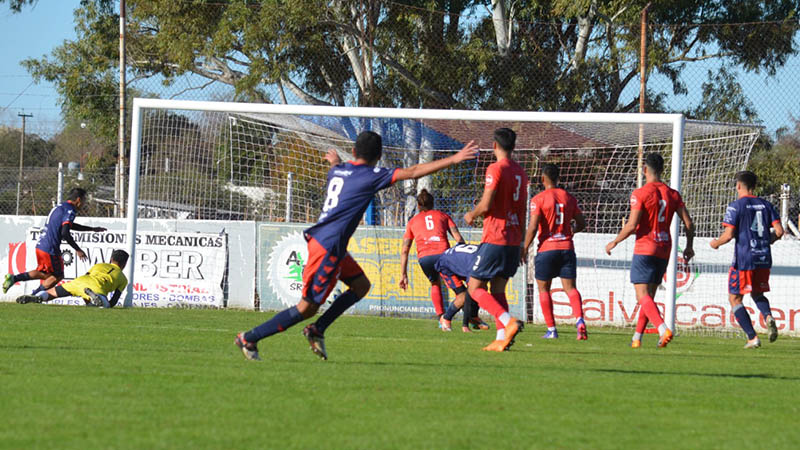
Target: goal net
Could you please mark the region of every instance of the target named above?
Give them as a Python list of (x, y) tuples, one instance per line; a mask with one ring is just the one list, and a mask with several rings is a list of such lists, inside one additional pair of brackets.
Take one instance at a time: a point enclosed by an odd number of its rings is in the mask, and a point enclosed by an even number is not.
[[(696, 259), (689, 264), (675, 258), (656, 300), (679, 327), (733, 330), (727, 299), (727, 270), (733, 247), (713, 252), (707, 242), (721, 231), (720, 223), (727, 204), (735, 199), (733, 175), (744, 168), (760, 127), (684, 120), (680, 115), (660, 115), (416, 110), (324, 107), (135, 99), (129, 206), (129, 236), (136, 229), (137, 215), (167, 221), (252, 221), (256, 223), (256, 294), (262, 309), (278, 309), (298, 301), (298, 283), (305, 251), (301, 231), (319, 217), (329, 165), (322, 157), (332, 147), (344, 161), (350, 158), (354, 139), (359, 132), (372, 129), (383, 137), (384, 151), (378, 166), (402, 167), (446, 156), (474, 139), (482, 149), (478, 158), (415, 181), (404, 181), (378, 193), (348, 249), (364, 269), (373, 286), (368, 296), (354, 310), (366, 313), (426, 317), (433, 314), (428, 282), (417, 265), (413, 247), (409, 263), (410, 289), (399, 290), (400, 252), (405, 224), (416, 212), (415, 195), (424, 187), (434, 195), (436, 208), (450, 215), (471, 243), (480, 242), (480, 229), (466, 227), (462, 217), (481, 197), (485, 167), (493, 161), (492, 134), (496, 127), (511, 127), (518, 134), (514, 156), (526, 170), (531, 181), (530, 196), (540, 191), (540, 165), (553, 162), (561, 167), (561, 185), (575, 195), (587, 219), (588, 229), (575, 237), (579, 266), (578, 283), (589, 323), (623, 326), (635, 322), (638, 308), (628, 274), (634, 238), (620, 245), (609, 258), (603, 247), (618, 232), (629, 211), (629, 195), (637, 186), (640, 155), (655, 151), (665, 157), (664, 181), (679, 189), (696, 224)], [(508, 296), (514, 313), (541, 322), (537, 293), (527, 285), (533, 282), (532, 260), (512, 281)], [(556, 318), (569, 317), (569, 302), (554, 282)], [(791, 267), (791, 249), (775, 248), (775, 266)], [(233, 270), (238, 261), (227, 260), (228, 271)], [(676, 246), (682, 250), (686, 239), (680, 237)]]

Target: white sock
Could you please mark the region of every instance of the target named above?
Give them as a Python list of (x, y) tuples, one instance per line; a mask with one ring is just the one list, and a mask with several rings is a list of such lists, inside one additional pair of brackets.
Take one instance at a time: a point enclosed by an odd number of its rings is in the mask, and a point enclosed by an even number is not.
[(556, 331), (556, 327), (548, 327), (547, 330), (550, 331)]
[(35, 295), (45, 302), (50, 300), (51, 296), (45, 291), (41, 291), (35, 294)]
[(663, 336), (667, 329), (665, 323), (662, 323), (658, 328), (658, 332), (660, 336)]
[(642, 333), (636, 332), (635, 332), (633, 336), (632, 340), (641, 340), (642, 337)]
[(503, 312), (498, 318), (499, 321), (505, 326), (507, 326), (510, 322), (512, 318), (508, 312)]
[(505, 338), (505, 330), (504, 328), (502, 329), (498, 329), (496, 332), (496, 340), (504, 340)]

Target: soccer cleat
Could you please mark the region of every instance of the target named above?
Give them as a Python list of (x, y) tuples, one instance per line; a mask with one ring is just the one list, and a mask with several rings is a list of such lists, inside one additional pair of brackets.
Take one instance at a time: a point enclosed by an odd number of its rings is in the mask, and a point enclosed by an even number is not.
[(512, 319), (505, 328), (505, 339), (503, 340), (505, 347), (505, 351), (511, 348), (515, 342), (516, 336), (523, 330), (524, 326), (523, 322), (513, 318)]
[(327, 360), (327, 356), (323, 334), (319, 332), (315, 324), (311, 323), (303, 329), (303, 334), (307, 339), (310, 345), (310, 347), (313, 353), (323, 360)]
[(662, 348), (666, 347), (669, 342), (671, 342), (673, 335), (672, 331), (668, 328), (667, 328), (663, 336), (660, 337), (657, 346), (658, 348)]
[(237, 334), (235, 341), (235, 345), (241, 350), (245, 358), (249, 360), (260, 360), (258, 350), (256, 344), (252, 343), (246, 341), (244, 337), (244, 332), (240, 332), (242, 333)]
[(745, 349), (749, 349), (754, 348), (752, 349), (758, 348), (762, 345), (758, 336), (755, 337), (755, 338), (748, 340), (746, 344), (744, 346)]
[(20, 304), (35, 303), (41, 303), (42, 301), (40, 297), (33, 295), (24, 295), (17, 297), (16, 302), (16, 303)]
[(588, 340), (588, 336), (586, 327), (585, 323), (581, 322), (576, 325), (577, 331), (577, 340)]
[(508, 349), (505, 343), (505, 341), (501, 340), (496, 340), (491, 343), (482, 349), (485, 351), (489, 351), (502, 352), (507, 350)]
[(91, 305), (96, 306), (94, 307), (110, 308), (110, 304), (107, 299), (106, 296), (98, 294), (93, 291), (89, 288), (84, 289), (85, 294), (89, 296), (91, 300)]
[(542, 339), (558, 339), (558, 335), (557, 330), (547, 330), (545, 334), (542, 337)]
[(490, 326), (479, 317), (475, 316), (477, 317), (472, 317), (469, 321), (473, 329), (480, 330), (486, 330), (490, 329)]
[(439, 319), (439, 328), (444, 332), (448, 332), (452, 331), (451, 325), (451, 321), (446, 319), (442, 316), (440, 316)]
[(771, 343), (776, 341), (778, 337), (778, 331), (775, 320), (772, 316), (768, 316), (766, 321), (767, 325), (769, 341)]
[(633, 348), (640, 348), (641, 346), (641, 340), (635, 339), (633, 339), (630, 344), (630, 347)]
[(14, 284), (13, 275), (11, 274), (6, 274), (5, 277), (3, 284), (3, 293), (5, 294)]

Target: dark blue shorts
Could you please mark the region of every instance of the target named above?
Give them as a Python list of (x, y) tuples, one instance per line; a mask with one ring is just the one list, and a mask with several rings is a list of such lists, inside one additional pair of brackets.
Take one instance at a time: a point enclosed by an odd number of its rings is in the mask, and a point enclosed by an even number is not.
[(486, 281), (496, 277), (511, 278), (514, 276), (520, 263), (520, 258), (521, 246), (505, 246), (483, 243), (480, 247), (476, 254), (476, 259), (471, 271), (470, 277)]
[(668, 265), (668, 259), (664, 259), (648, 255), (638, 255), (634, 254), (631, 265), (630, 279), (633, 284), (661, 284)]
[(431, 283), (437, 282), (440, 278), (438, 273), (435, 268), (436, 263), (442, 255), (438, 254), (436, 255), (429, 255), (418, 259), (418, 262), (424, 273)]
[(551, 250), (537, 253), (535, 257), (535, 279), (542, 281), (549, 281), (557, 277), (568, 279), (576, 279), (576, 272), (577, 264), (575, 250)]

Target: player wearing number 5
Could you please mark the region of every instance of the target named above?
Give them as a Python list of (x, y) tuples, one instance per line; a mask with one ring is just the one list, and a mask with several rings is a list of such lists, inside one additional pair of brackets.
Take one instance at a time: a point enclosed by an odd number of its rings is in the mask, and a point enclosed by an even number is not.
[(475, 218), (484, 216), (482, 243), (473, 266), (468, 283), (469, 294), (479, 305), (496, 319), (497, 330), (496, 339), (483, 349), (489, 351), (501, 351), (508, 350), (523, 327), (523, 323), (510, 315), (505, 293), (507, 282), (516, 272), (520, 262), (521, 247), (525, 223), (528, 180), (524, 170), (511, 156), (515, 147), (516, 135), (513, 130), (506, 128), (497, 128), (494, 133), (493, 151), (496, 160), (486, 168), (484, 192), (477, 206), (464, 216), (466, 223), (472, 225)]
[(417, 204), (420, 212), (409, 220), (403, 239), (403, 247), (401, 251), (401, 265), (402, 273), (399, 285), (404, 291), (408, 286), (408, 277), (407, 273), (408, 257), (412, 242), (416, 242), (418, 262), (423, 272), (431, 284), (431, 298), (439, 321), (444, 313), (444, 307), (439, 273), (435, 270), (435, 265), (442, 253), (450, 247), (448, 237), (449, 232), (458, 243), (464, 243), (463, 239), (451, 217), (444, 213), (433, 209), (434, 203), (434, 198), (426, 189), (422, 189), (417, 197)]
[(636, 238), (630, 276), (635, 289), (637, 300), (641, 307), (639, 323), (630, 347), (638, 348), (641, 344), (641, 335), (648, 320), (658, 329), (659, 335), (658, 347), (664, 347), (672, 340), (673, 332), (666, 326), (654, 301), (655, 293), (664, 276), (668, 263), (672, 246), (670, 228), (673, 217), (676, 212), (685, 226), (687, 243), (683, 253), (686, 263), (694, 256), (693, 245), (694, 227), (689, 213), (679, 193), (665, 184), (660, 179), (664, 165), (664, 159), (658, 154), (651, 153), (646, 156), (644, 171), (646, 183), (643, 187), (635, 190), (630, 198), (631, 212), (628, 220), (614, 240), (607, 244), (606, 251), (609, 256), (613, 248), (632, 234), (636, 233)]
[(367, 294), (371, 286), (363, 271), (347, 251), (348, 242), (355, 231), (367, 207), (378, 191), (389, 187), (397, 181), (419, 178), (465, 160), (476, 158), (476, 147), (471, 141), (460, 151), (448, 157), (407, 168), (393, 169), (375, 167), (382, 155), (382, 138), (374, 132), (364, 131), (357, 137), (353, 151), (354, 161), (342, 163), (334, 150), (330, 150), (324, 158), (332, 165), (327, 178), (326, 196), (318, 222), (304, 232), (308, 247), (308, 258), (304, 269), (302, 298), (298, 304), (279, 313), (266, 322), (250, 330), (237, 335), (235, 342), (247, 359), (259, 359), (256, 343), (260, 340), (285, 330), (307, 318), (313, 317), (334, 288), (339, 279), (350, 288), (338, 296), (320, 318), (303, 330), (313, 352), (322, 359), (328, 359), (324, 342), (324, 332), (333, 321)]
[[(744, 294), (749, 293), (763, 316), (769, 335), (769, 341), (773, 342), (777, 339), (778, 333), (775, 321), (771, 314), (770, 304), (764, 293), (769, 291), (769, 278), (772, 262), (770, 245), (783, 236), (784, 231), (777, 212), (772, 204), (753, 195), (757, 179), (753, 172), (744, 171), (736, 174), (736, 188), (739, 198), (728, 206), (723, 221), (724, 230), (720, 237), (710, 242), (711, 247), (716, 249), (735, 238), (734, 257), (729, 273), (729, 299), (735, 318), (749, 339), (744, 348), (759, 348), (761, 343), (753, 327), (751, 319), (742, 303)], [(774, 227), (775, 232), (770, 234), (770, 226)]]

